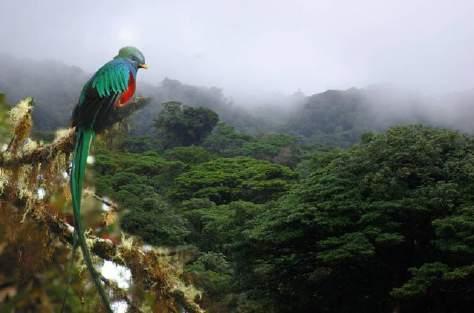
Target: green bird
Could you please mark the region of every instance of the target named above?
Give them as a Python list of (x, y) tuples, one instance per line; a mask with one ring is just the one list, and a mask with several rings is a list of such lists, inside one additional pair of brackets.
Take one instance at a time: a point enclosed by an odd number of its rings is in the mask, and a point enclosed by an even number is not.
[(137, 71), (141, 68), (148, 68), (143, 54), (136, 47), (125, 47), (120, 49), (118, 55), (99, 69), (84, 86), (72, 115), (72, 125), (75, 129), (75, 143), (70, 180), (75, 231), (74, 237), (75, 243), (79, 245), (82, 251), (84, 260), (104, 305), (108, 312), (112, 312), (108, 298), (100, 281), (100, 277), (93, 266), (81, 223), (80, 211), (81, 207), (81, 199), (86, 163), (90, 147), (95, 134), (107, 128), (114, 122), (114, 118), (119, 108), (126, 106), (135, 93)]

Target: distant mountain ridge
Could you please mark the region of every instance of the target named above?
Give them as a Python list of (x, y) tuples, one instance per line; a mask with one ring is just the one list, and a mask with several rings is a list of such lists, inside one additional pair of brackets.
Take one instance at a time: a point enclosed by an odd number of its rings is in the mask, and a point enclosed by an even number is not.
[[(180, 81), (166, 78), (158, 86), (140, 82), (137, 94), (152, 97), (152, 103), (132, 117), (132, 134), (139, 135), (151, 134), (153, 130), (153, 120), (161, 108), (160, 104), (169, 101), (177, 101), (190, 106), (201, 106), (212, 109), (219, 114), (221, 120), (245, 132), (256, 134), (266, 132), (285, 132), (296, 136), (307, 142), (328, 145), (347, 146), (357, 142), (363, 133), (369, 131), (379, 131), (400, 123), (421, 123), (457, 129), (468, 132), (473, 132), (474, 104), (474, 90), (448, 95), (435, 99), (431, 99), (412, 92), (389, 86), (373, 86), (365, 88), (352, 88), (345, 90), (330, 90), (309, 96), (299, 93), (294, 95), (275, 98), (264, 103), (247, 103), (243, 105), (234, 102), (224, 95), (221, 89), (214, 87), (202, 87), (185, 84)], [(83, 85), (91, 75), (77, 67), (67, 65), (54, 61), (44, 61), (22, 60), (6, 55), (0, 55), (0, 91), (6, 94), (9, 101), (13, 103), (19, 99), (28, 96), (34, 97), (36, 104), (34, 114), (35, 126), (37, 130), (49, 131), (68, 126), (70, 115)]]
[[(36, 129), (46, 131), (68, 126), (71, 113), (76, 103), (83, 85), (91, 75), (78, 67), (65, 65), (54, 61), (44, 61), (22, 60), (6, 55), (0, 55), (0, 92), (6, 94), (8, 102), (13, 103), (26, 96), (31, 96), (35, 99), (34, 120)], [(215, 87), (201, 87), (184, 84), (176, 80), (166, 78), (157, 86), (140, 81), (136, 94), (153, 98), (152, 103), (133, 117), (134, 125), (133, 134), (147, 134), (152, 127), (154, 118), (161, 108), (160, 104), (169, 101), (177, 101), (190, 106), (201, 106), (209, 108), (217, 112), (223, 120), (241, 129), (250, 129), (254, 125), (263, 125), (264, 121), (259, 121), (244, 110), (235, 106), (231, 101), (224, 96), (221, 90)]]

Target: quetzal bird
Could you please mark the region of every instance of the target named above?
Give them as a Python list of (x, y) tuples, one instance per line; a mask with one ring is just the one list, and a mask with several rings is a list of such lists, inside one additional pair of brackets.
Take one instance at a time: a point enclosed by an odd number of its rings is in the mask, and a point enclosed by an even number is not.
[(82, 251), (84, 260), (104, 305), (108, 312), (112, 312), (108, 298), (101, 283), (99, 275), (93, 267), (88, 247), (86, 243), (80, 215), (82, 190), (86, 164), (90, 146), (95, 134), (110, 126), (114, 121), (114, 115), (119, 108), (126, 106), (135, 93), (137, 71), (141, 68), (147, 68), (143, 54), (136, 47), (125, 47), (120, 49), (118, 55), (100, 68), (84, 86), (80, 95), (78, 103), (74, 110), (72, 117), (72, 125), (75, 129), (75, 140), (70, 181), (75, 231), (75, 245), (79, 245)]

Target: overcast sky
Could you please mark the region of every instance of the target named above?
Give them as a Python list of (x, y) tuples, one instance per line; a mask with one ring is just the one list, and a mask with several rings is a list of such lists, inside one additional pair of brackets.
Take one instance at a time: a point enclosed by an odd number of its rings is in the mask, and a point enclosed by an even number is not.
[(0, 51), (22, 57), (59, 60), (64, 63), (79, 66), (91, 72), (114, 56), (122, 45), (134, 44), (144, 52), (151, 69), (141, 72), (141, 79), (155, 83), (167, 76), (191, 84), (222, 87), (225, 93), (232, 95), (241, 92), (278, 92), (291, 93), (299, 89), (308, 94), (325, 90), (364, 86), (379, 83), (393, 83), (430, 92), (445, 92), (474, 88), (474, 1), (470, 0), (305, 0), (252, 0), (248, 1), (226, 0), (157, 0), (153, 1), (83, 0), (78, 1), (54, 0), (0, 0)]

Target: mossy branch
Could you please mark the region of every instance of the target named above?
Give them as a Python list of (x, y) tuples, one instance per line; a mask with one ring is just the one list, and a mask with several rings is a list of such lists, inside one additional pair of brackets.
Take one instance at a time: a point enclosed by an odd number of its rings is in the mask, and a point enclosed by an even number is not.
[(7, 152), (0, 153), (0, 168), (11, 168), (18, 167), (24, 165), (38, 163), (42, 163), (46, 162), (59, 154), (70, 153), (73, 149), (74, 131), (70, 130), (63, 136), (58, 138), (52, 143), (40, 146), (33, 150), (22, 153), (18, 155), (13, 155)]
[[(70, 129), (57, 138), (54, 142), (36, 147), (35, 149), (30, 149), (19, 153), (15, 150), (13, 153), (10, 149), (0, 153), (0, 168), (12, 168), (26, 164), (43, 163), (53, 158), (59, 154), (64, 153), (68, 154), (73, 151), (74, 135), (74, 131)], [(16, 114), (23, 114), (22, 118), (17, 117), (16, 125), (14, 131), (13, 137), (9, 147), (17, 147), (21, 145), (31, 130), (31, 109), (33, 105), (33, 98), (27, 98), (21, 102), (27, 107), (24, 111)], [(109, 121), (111, 124), (119, 122), (150, 103), (150, 98), (142, 98), (137, 98), (128, 105), (124, 107), (116, 109), (116, 114), (114, 114), (114, 120)]]
[[(194, 301), (194, 299), (190, 299), (182, 288), (182, 283), (175, 275), (176, 271), (171, 264), (163, 261), (164, 258), (171, 257), (180, 251), (171, 248), (166, 254), (163, 250), (156, 250), (152, 249), (146, 251), (141, 247), (129, 239), (120, 244), (115, 244), (110, 240), (101, 238), (94, 236), (89, 233), (87, 236), (89, 247), (92, 253), (102, 259), (114, 262), (116, 264), (128, 267), (131, 271), (133, 277), (139, 277), (143, 278), (142, 285), (145, 290), (154, 292), (163, 299), (170, 299), (182, 306), (190, 313), (201, 313), (205, 312)], [(28, 216), (36, 223), (46, 226), (50, 233), (54, 235), (56, 239), (71, 246), (72, 249), (73, 239), (74, 227), (55, 215), (48, 213), (41, 203), (35, 203), (33, 209), (29, 210)], [(118, 291), (117, 295), (128, 303), (129, 301), (127, 293), (113, 284), (115, 291)]]
[[(61, 194), (67, 187), (67, 180), (62, 174), (67, 171), (69, 155), (73, 148), (74, 131), (70, 129), (58, 135), (54, 142), (44, 145), (40, 145), (29, 138), (32, 123), (31, 116), (33, 100), (28, 97), (12, 110), (11, 121), (13, 128), (12, 139), (7, 150), (0, 153), (0, 208), (10, 216), (20, 216), (18, 223), (35, 225), (46, 232), (51, 241), (56, 240), (72, 248), (74, 227), (60, 217), (57, 211), (51, 211), (48, 201), (38, 194), (39, 187), (45, 189), (47, 194)], [(97, 257), (125, 266), (130, 269), (134, 284), (141, 287), (145, 291), (154, 295), (158, 302), (167, 307), (169, 312), (178, 312), (180, 308), (184, 308), (187, 312), (196, 313), (204, 312), (195, 301), (199, 293), (192, 286), (188, 286), (180, 280), (181, 269), (182, 263), (176, 262), (180, 253), (180, 249), (167, 249), (147, 248), (129, 238), (122, 238), (121, 242), (117, 243), (94, 236), (89, 233), (87, 239), (91, 252)], [(124, 118), (148, 103), (149, 99), (139, 98), (116, 114), (116, 121)], [(126, 290), (116, 290), (116, 286), (111, 284), (114, 294), (128, 303), (130, 302)]]

